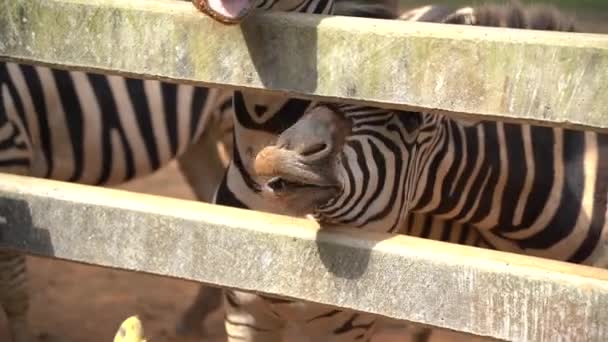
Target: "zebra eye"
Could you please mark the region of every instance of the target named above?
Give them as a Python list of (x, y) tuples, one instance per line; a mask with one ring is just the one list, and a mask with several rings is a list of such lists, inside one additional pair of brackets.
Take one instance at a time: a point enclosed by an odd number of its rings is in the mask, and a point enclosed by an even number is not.
[(279, 192), (286, 189), (286, 185), (285, 181), (281, 178), (280, 177), (276, 177), (267, 183), (268, 187), (274, 191), (277, 192)]

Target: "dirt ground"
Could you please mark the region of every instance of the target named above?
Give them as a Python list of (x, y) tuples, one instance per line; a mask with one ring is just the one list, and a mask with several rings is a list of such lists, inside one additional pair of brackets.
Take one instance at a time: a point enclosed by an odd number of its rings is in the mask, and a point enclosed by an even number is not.
[[(135, 273), (112, 270), (69, 262), (63, 262), (31, 257), (29, 261), (30, 279), (30, 287), (32, 298), (30, 319), (39, 342), (110, 342), (122, 321), (133, 314), (139, 315), (144, 324), (145, 332), (149, 342), (185, 341), (176, 337), (173, 330), (177, 317), (196, 294), (197, 284), (185, 281)], [(192, 199), (193, 195), (174, 163), (164, 169), (148, 177), (127, 184), (120, 187), (128, 190), (182, 198)], [(215, 312), (206, 323), (212, 336), (202, 341), (215, 342), (225, 341), (222, 324), (223, 312)], [(374, 342), (406, 342), (401, 331), (395, 330), (386, 332), (374, 339)], [(465, 338), (446, 332), (439, 332), (434, 335), (433, 342), (470, 341), (472, 338)], [(0, 321), (0, 342), (8, 341), (4, 321)]]

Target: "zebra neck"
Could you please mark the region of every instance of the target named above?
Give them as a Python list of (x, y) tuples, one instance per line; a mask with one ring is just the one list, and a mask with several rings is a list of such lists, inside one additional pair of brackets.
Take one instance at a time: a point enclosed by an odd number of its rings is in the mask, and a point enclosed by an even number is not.
[[(441, 127), (437, 131), (438, 136), (435, 146), (423, 151), (417, 158), (423, 166), (418, 178), (415, 198), (412, 201), (412, 212), (424, 213), (460, 222), (473, 224), (479, 228), (494, 229), (498, 227), (503, 213), (500, 209), (504, 200), (509, 196), (511, 201), (518, 201), (522, 195), (522, 187), (526, 184), (531, 185), (533, 181), (527, 169), (525, 155), (531, 146), (532, 139), (529, 125), (511, 125), (500, 122), (483, 122), (471, 124), (449, 119), (441, 122)], [(511, 219), (515, 222), (522, 221), (524, 206), (513, 208)], [(520, 189), (514, 191), (513, 187)]]
[(496, 122), (485, 122), (472, 126), (465, 126), (455, 121), (448, 121), (440, 144), (432, 150), (433, 154), (418, 183), (423, 185), (412, 212), (419, 212), (472, 225), (482, 230), (491, 243), (501, 249), (564, 260), (580, 262), (587, 260), (606, 231), (606, 203), (608, 184), (604, 175), (608, 169), (608, 135), (555, 128)]

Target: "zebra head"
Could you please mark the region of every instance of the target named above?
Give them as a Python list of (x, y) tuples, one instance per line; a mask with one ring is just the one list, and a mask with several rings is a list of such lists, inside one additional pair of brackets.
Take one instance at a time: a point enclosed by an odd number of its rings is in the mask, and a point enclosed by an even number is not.
[(259, 178), (265, 180), (263, 184), (263, 192), (280, 203), (282, 208), (286, 208), (289, 214), (299, 216), (312, 213), (315, 208), (338, 195), (343, 190), (341, 173), (339, 172), (342, 152), (346, 139), (351, 134), (351, 121), (330, 106), (323, 105), (314, 107), (305, 114), (299, 121), (279, 135), (277, 142), (262, 149), (255, 158), (254, 167), (255, 172)]
[[(268, 180), (263, 191), (269, 196), (283, 202), (283, 206), (298, 214), (313, 214), (326, 223), (344, 224), (348, 223), (367, 224), (376, 213), (384, 218), (392, 217), (397, 221), (408, 212), (420, 191), (422, 182), (417, 181), (422, 178), (432, 150), (446, 138), (442, 116), (415, 112), (401, 112), (379, 108), (351, 105), (334, 105), (320, 104), (312, 109), (301, 119), (281, 134), (276, 143), (261, 150), (256, 157), (254, 169), (258, 176), (264, 176)], [(356, 216), (357, 211), (363, 213), (356, 222), (350, 221), (350, 215)]]
[(317, 0), (192, 0), (193, 3), (200, 11), (223, 24), (231, 25), (232, 24), (238, 24), (249, 14), (255, 9), (263, 10), (287, 12), (297, 12), (322, 13), (327, 14), (333, 7), (334, 0), (320, 2)]

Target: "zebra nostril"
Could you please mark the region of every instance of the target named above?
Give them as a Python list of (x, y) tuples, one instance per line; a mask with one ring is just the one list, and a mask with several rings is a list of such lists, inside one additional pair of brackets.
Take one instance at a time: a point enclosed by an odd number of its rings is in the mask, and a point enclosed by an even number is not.
[(328, 149), (328, 145), (324, 143), (318, 143), (305, 147), (299, 154), (305, 157), (310, 157), (320, 153)]

